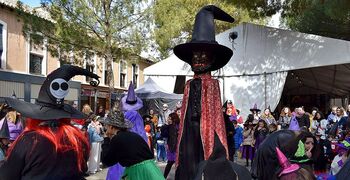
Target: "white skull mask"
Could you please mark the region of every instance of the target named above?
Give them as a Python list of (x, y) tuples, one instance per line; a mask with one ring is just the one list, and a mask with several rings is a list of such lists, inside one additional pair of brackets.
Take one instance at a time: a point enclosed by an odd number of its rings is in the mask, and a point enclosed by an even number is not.
[(50, 92), (55, 98), (60, 99), (64, 99), (68, 94), (69, 86), (66, 80), (65, 80), (61, 78), (57, 78), (52, 81), (50, 85)]

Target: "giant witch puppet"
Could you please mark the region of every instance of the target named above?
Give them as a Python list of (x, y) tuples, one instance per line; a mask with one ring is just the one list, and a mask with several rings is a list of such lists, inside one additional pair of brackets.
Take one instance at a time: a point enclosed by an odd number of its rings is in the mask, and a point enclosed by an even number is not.
[(176, 56), (190, 65), (194, 74), (194, 78), (188, 81), (185, 87), (181, 113), (177, 151), (177, 166), (175, 179), (180, 180), (185, 180), (194, 179), (197, 170), (200, 162), (208, 160), (217, 145), (222, 144), (226, 151), (227, 157), (227, 145), (225, 129), (225, 125), (221, 108), (222, 106), (220, 95), (219, 82), (211, 77), (211, 72), (219, 69), (226, 65), (233, 54), (232, 50), (225, 46), (218, 44), (215, 40), (215, 36), (214, 19), (230, 22), (234, 22), (233, 18), (222, 10), (212, 4), (204, 7), (197, 13), (196, 17), (191, 41), (187, 43), (178, 45), (173, 49)]

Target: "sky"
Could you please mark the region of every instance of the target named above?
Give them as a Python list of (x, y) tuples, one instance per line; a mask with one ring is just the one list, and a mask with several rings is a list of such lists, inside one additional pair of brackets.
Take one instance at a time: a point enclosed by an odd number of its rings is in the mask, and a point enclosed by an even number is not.
[(36, 7), (40, 6), (40, 4), (41, 0), (21, 0), (22, 3), (23, 1), (23, 3), (28, 5), (32, 7)]

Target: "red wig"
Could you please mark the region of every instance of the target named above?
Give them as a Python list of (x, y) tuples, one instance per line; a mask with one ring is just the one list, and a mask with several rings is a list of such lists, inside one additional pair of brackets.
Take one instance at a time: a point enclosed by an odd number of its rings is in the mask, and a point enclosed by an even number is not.
[[(8, 151), (8, 155), (10, 155), (13, 148), (16, 144), (18, 140), (22, 138), (28, 132), (34, 131), (39, 134), (45, 137), (52, 142), (57, 152), (64, 152), (73, 150), (77, 157), (77, 165), (79, 170), (82, 171), (84, 166), (86, 162), (85, 158), (89, 155), (89, 143), (86, 137), (79, 129), (75, 127), (70, 124), (71, 119), (62, 119), (58, 120), (58, 128), (53, 131), (49, 126), (44, 126), (38, 125), (44, 121), (28, 118), (27, 117), (26, 123), (26, 127), (22, 133), (11, 146)], [(35, 141), (34, 146), (39, 142)]]

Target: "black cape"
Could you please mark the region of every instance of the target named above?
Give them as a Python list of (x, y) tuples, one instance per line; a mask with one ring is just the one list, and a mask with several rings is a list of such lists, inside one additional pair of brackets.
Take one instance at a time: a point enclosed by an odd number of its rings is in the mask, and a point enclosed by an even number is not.
[(204, 160), (204, 153), (200, 133), (201, 106), (201, 93), (202, 86), (201, 88), (202, 83), (201, 79), (197, 78), (190, 82), (189, 98), (184, 121), (183, 130), (181, 141), (179, 147), (179, 154), (178, 160), (179, 158), (178, 166), (176, 170), (175, 177), (176, 180), (193, 180), (197, 171), (199, 163)]
[[(57, 153), (54, 148), (54, 146), (48, 139), (41, 135), (33, 131), (25, 134), (20, 138), (16, 144), (7, 160), (1, 165), (0, 170), (0, 179), (3, 180), (73, 180), (79, 180), (84, 179), (83, 173), (78, 170), (77, 163), (77, 157), (73, 151), (59, 152)], [(86, 161), (90, 152), (85, 152), (85, 159)], [(86, 165), (82, 170), (84, 173), (87, 169)]]

